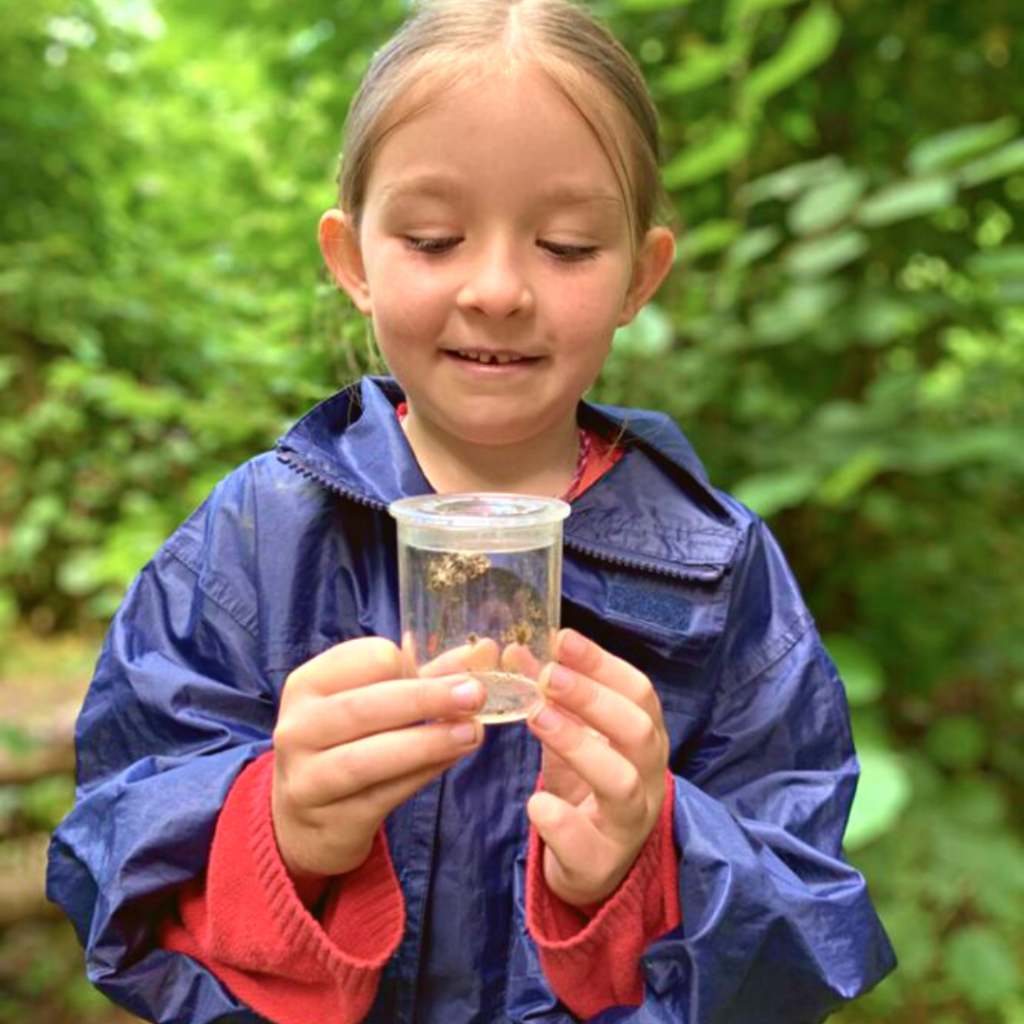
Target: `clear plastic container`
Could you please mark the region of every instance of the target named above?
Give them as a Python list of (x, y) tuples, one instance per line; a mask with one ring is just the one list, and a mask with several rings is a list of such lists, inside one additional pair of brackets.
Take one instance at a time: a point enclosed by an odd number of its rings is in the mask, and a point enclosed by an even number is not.
[(571, 507), (561, 500), (510, 494), (476, 493), (419, 496), (393, 502), (388, 510), (397, 519), (402, 647), (409, 675), (444, 675), (464, 672), (482, 681), (488, 698), (478, 718), (489, 725), (522, 720), (537, 697), (537, 679), (542, 666), (551, 659), (552, 641), (559, 627), (562, 557), (562, 524)]

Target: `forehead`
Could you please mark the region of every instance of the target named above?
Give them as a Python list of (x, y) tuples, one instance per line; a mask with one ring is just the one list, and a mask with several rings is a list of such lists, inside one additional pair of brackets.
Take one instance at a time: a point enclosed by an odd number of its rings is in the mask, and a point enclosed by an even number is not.
[[(398, 205), (405, 201), (428, 200), (433, 199), (455, 203), (465, 192), (456, 179), (440, 172), (414, 173), (380, 182), (379, 193), (381, 201), (387, 205)], [(533, 191), (535, 200), (543, 206), (574, 207), (589, 207), (616, 209), (622, 206), (622, 198), (616, 193), (600, 188), (589, 187), (584, 182), (558, 181), (551, 183), (540, 182)]]
[(520, 193), (527, 189), (538, 203), (563, 206), (623, 207), (623, 187), (609, 156), (607, 141), (588, 115), (540, 68), (522, 65), (516, 69), (455, 75), (437, 74), (418, 80), (392, 108), (371, 160), (368, 184), (378, 199), (390, 204), (419, 199), (457, 200), (469, 179)]

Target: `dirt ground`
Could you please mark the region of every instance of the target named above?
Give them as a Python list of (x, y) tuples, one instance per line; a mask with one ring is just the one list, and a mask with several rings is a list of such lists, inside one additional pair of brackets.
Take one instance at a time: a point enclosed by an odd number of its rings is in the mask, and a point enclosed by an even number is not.
[(38, 637), (25, 633), (17, 633), (5, 638), (0, 655), (0, 706), (3, 722), (42, 728), (53, 723), (55, 714), (74, 717), (84, 696), (102, 641), (100, 636), (83, 638), (70, 636)]
[[(4, 635), (0, 644), (0, 770), (6, 769), (6, 778), (0, 781), (0, 1024), (137, 1024), (139, 1019), (117, 1008), (92, 988), (85, 978), (82, 952), (70, 924), (44, 898), (45, 856), (50, 828), (66, 810), (74, 785), (69, 771), (59, 771), (33, 779), (31, 764), (42, 756), (56, 755), (54, 765), (68, 759), (67, 748), (101, 643), (101, 637), (37, 637), (27, 634)], [(24, 768), (26, 779), (15, 777)]]

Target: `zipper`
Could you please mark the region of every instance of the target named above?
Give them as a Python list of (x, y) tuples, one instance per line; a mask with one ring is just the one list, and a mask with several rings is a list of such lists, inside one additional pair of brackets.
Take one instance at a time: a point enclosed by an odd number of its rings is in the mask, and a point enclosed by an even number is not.
[(721, 564), (707, 563), (694, 563), (693, 569), (674, 568), (637, 558), (630, 558), (611, 554), (599, 548), (590, 546), (575, 539), (566, 537), (562, 540), (565, 548), (615, 567), (635, 569), (677, 580), (705, 582), (713, 582), (723, 575), (727, 567)]
[[(712, 582), (725, 573), (727, 567), (720, 564), (710, 563), (695, 563), (692, 570), (671, 567), (639, 558), (611, 554), (601, 548), (584, 543), (570, 537), (563, 536), (563, 546), (570, 550), (615, 567), (643, 571), (669, 578), (687, 581)], [(333, 493), (370, 509), (387, 512), (387, 504), (343, 487), (320, 470), (310, 465), (306, 459), (291, 449), (278, 447), (277, 452), (279, 459), (299, 474), (317, 483)]]
[(279, 460), (302, 476), (312, 480), (332, 492), (358, 504), (379, 511), (387, 511), (387, 504), (344, 488), (322, 472), (312, 467), (300, 456), (294, 450), (278, 446), (276, 450)]

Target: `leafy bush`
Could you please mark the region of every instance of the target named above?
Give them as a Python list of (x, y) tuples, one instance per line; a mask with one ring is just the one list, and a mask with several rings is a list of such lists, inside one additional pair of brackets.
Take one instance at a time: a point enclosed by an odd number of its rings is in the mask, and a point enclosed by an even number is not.
[[(607, 0), (594, 4), (641, 61), (663, 113), (665, 175), (681, 223), (679, 267), (655, 303), (620, 334), (594, 397), (669, 410), (687, 430), (717, 480), (772, 521), (847, 682), (864, 770), (847, 846), (869, 877), (902, 959), (902, 970), (841, 1019), (1002, 1023), (1022, 1019), (1021, 839), (1024, 561), (1024, 243), (1020, 226), (1024, 165), (1019, 58), (1024, 42), (1024, 8), (991, 0), (969, 4), (848, 0)], [(133, 573), (225, 470), (264, 447), (302, 409), (373, 362), (364, 328), (324, 282), (314, 241), (318, 213), (333, 202), (333, 155), (345, 109), (370, 53), (402, 15), (403, 2), (254, 4), (246, 20), (197, 0), (158, 6), (124, 0), (10, 2), (0, 23), (0, 176), (12, 201), (0, 218), (0, 628), (25, 619), (42, 631), (104, 621)]]

